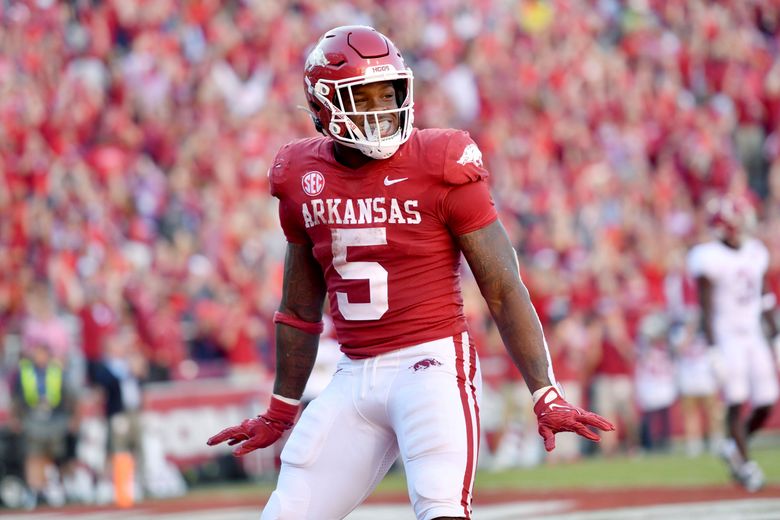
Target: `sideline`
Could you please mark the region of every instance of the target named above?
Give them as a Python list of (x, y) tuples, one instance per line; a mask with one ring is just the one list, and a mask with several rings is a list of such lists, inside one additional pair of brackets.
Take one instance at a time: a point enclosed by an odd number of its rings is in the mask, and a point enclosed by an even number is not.
[[(763, 520), (780, 517), (780, 489), (777, 496), (720, 500), (715, 497), (708, 501), (626, 507), (611, 507), (591, 509), (581, 500), (529, 500), (487, 504), (475, 507), (474, 516), (482, 520), (531, 520), (537, 518), (548, 520), (667, 520), (671, 518), (690, 518), (705, 517), (709, 520)], [(197, 510), (161, 511), (152, 507), (139, 507), (124, 511), (66, 511), (44, 510), (33, 512), (8, 514), (4, 512), (3, 518), (9, 520), (72, 520), (76, 518), (87, 520), (141, 520), (152, 518), (163, 520), (257, 520), (259, 511), (258, 507), (243, 506)], [(345, 520), (415, 520), (409, 504), (383, 504), (375, 503), (361, 506)]]

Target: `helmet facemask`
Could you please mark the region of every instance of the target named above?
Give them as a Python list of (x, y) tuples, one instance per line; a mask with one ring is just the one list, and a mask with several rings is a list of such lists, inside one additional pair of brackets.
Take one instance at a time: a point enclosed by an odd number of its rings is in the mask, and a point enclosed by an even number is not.
[[(307, 85), (311, 93), (330, 115), (330, 121), (323, 125), (323, 130), (334, 139), (346, 146), (357, 149), (367, 156), (374, 159), (385, 159), (391, 157), (409, 137), (413, 128), (413, 75), (410, 69), (398, 71), (391, 65), (382, 65), (373, 69), (384, 69), (382, 72), (338, 80), (329, 80), (321, 79), (314, 85)], [(350, 109), (355, 106), (353, 89), (358, 86), (381, 81), (391, 81), (396, 91), (397, 108), (363, 112)], [(399, 128), (391, 135), (383, 135), (390, 120), (396, 120)]]

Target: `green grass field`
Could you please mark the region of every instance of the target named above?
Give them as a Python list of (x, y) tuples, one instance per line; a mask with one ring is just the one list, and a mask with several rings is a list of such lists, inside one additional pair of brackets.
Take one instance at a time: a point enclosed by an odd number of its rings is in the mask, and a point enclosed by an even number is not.
[[(730, 483), (730, 477), (722, 460), (709, 454), (691, 459), (678, 454), (631, 456), (608, 459), (595, 457), (572, 463), (550, 465), (496, 472), (478, 471), (475, 486), (477, 490), (497, 490), (511, 488), (527, 490), (548, 490), (564, 488), (674, 487), (718, 485)], [(754, 457), (764, 470), (768, 484), (780, 484), (780, 447), (767, 447), (753, 450)], [(405, 482), (402, 473), (395, 473), (387, 476), (376, 492), (405, 490)]]
[[(617, 457), (608, 459), (597, 457), (584, 459), (578, 462), (494, 472), (478, 471), (475, 484), (476, 490), (513, 490), (535, 491), (578, 488), (583, 489), (662, 487), (697, 487), (728, 484), (730, 480), (726, 467), (719, 458), (709, 455), (691, 458), (678, 454), (662, 454), (631, 457)], [(273, 490), (275, 479), (269, 481), (193, 488), (189, 496), (250, 495), (269, 494)], [(752, 453), (765, 472), (768, 485), (780, 485), (780, 445), (755, 448)], [(397, 471), (389, 474), (377, 488), (375, 495), (386, 493), (405, 493), (406, 487), (403, 472)]]

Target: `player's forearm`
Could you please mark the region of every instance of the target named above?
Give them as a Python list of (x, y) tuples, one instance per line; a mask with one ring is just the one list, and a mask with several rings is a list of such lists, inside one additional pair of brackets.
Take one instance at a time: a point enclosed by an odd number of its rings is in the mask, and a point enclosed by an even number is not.
[(776, 337), (780, 334), (780, 330), (775, 320), (774, 312), (774, 308), (768, 309), (762, 312), (762, 317), (763, 321), (766, 325), (766, 330), (768, 333), (770, 339)]
[(711, 317), (709, 315), (709, 311), (703, 311), (704, 316), (702, 320), (702, 332), (706, 341), (708, 345), (715, 345), (716, 341)]
[(538, 389), (553, 384), (550, 380), (550, 368), (542, 328), (524, 285), (513, 287), (499, 300), (493, 302), (487, 301), (490, 311), (509, 354), (515, 364), (521, 372), (529, 390), (533, 392)]
[(716, 340), (714, 331), (712, 306), (711, 297), (708, 290), (704, 295), (700, 295), (699, 299), (701, 308), (701, 330), (708, 345), (716, 345)]
[(701, 328), (708, 345), (714, 345), (716, 341), (714, 331), (712, 315), (712, 289), (711, 282), (705, 277), (700, 277), (696, 278), (698, 299), (700, 305), (701, 315)]
[(322, 272), (313, 255), (311, 247), (307, 245), (288, 243), (286, 255), (282, 295), (279, 311), (286, 318), (276, 324), (276, 377), (274, 387), (275, 394), (294, 399), (300, 399), (315, 362), (319, 340), (319, 333), (314, 333), (310, 326), (319, 323), (322, 319), (323, 306), (326, 289)]
[(775, 316), (777, 304), (777, 297), (773, 290), (765, 273), (762, 283), (761, 298), (761, 306), (762, 310), (761, 317), (763, 322), (766, 326), (766, 330), (771, 341), (776, 342), (780, 331)]
[(282, 323), (276, 325), (276, 374), (273, 393), (279, 395), (293, 399), (300, 399), (310, 375), (316, 359), (320, 334), (311, 334)]
[(482, 229), (458, 237), (459, 245), (467, 260), (511, 358), (518, 367), (531, 391), (551, 384), (548, 355), (545, 347), (542, 329), (526, 288), (519, 277), (517, 258), (501, 222), (497, 221)]

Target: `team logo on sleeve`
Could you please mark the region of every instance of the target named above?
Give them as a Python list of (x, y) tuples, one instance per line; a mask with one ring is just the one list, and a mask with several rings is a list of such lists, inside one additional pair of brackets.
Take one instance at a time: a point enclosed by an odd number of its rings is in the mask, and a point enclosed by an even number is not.
[(323, 191), (325, 182), (324, 177), (319, 171), (311, 171), (302, 176), (302, 186), (303, 190), (307, 195), (312, 196), (318, 195)]
[(483, 167), (482, 154), (476, 144), (470, 142), (466, 147), (457, 163), (461, 165), (474, 164), (478, 167)]

